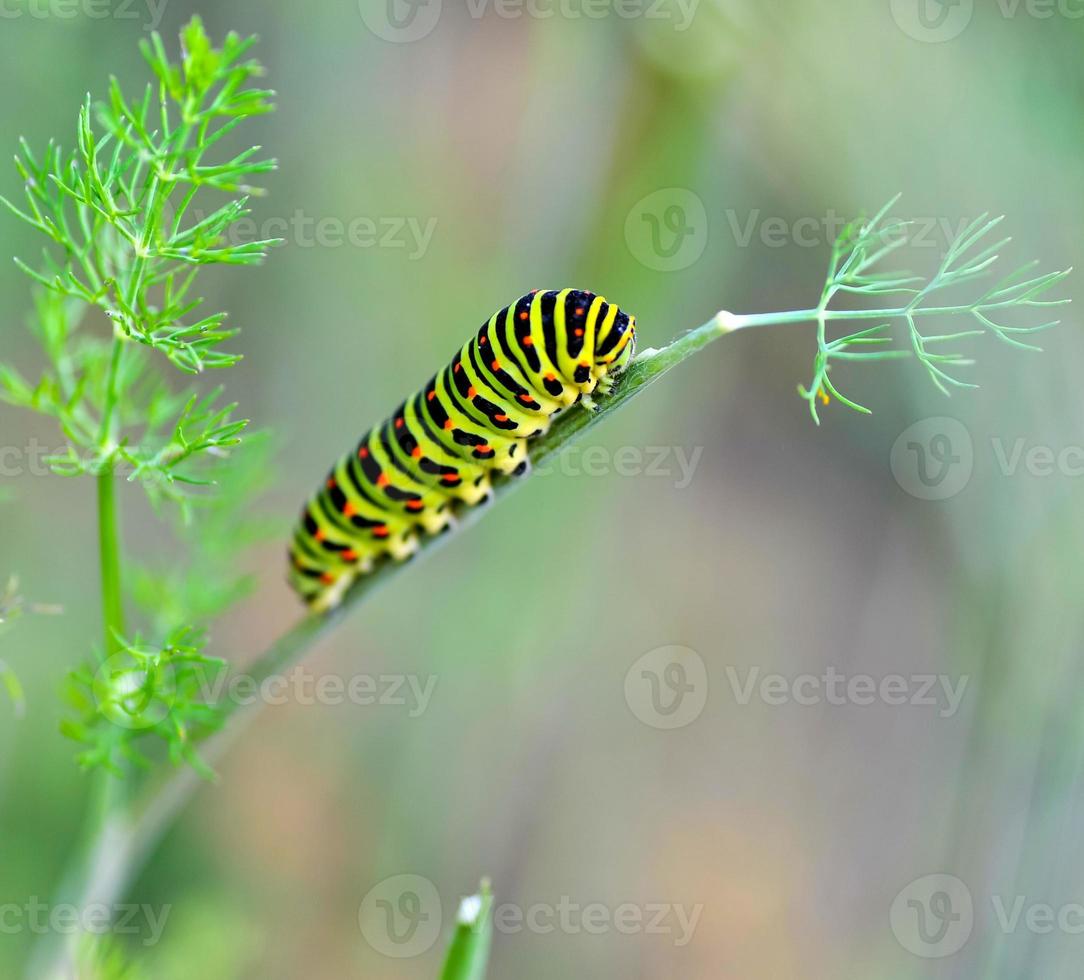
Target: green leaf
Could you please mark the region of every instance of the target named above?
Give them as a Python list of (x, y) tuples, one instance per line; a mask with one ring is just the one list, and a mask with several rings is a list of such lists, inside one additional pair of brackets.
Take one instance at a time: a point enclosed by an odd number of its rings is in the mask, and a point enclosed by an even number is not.
[(479, 893), (462, 899), (457, 914), (457, 924), (447, 955), (440, 980), (485, 980), (492, 933), (492, 922), (491, 918), (492, 896), (488, 879), (482, 879)]
[(219, 55), (211, 43), (207, 35), (200, 17), (194, 16), (181, 32), (184, 72), (189, 88), (196, 92), (206, 91), (215, 82), (219, 64)]

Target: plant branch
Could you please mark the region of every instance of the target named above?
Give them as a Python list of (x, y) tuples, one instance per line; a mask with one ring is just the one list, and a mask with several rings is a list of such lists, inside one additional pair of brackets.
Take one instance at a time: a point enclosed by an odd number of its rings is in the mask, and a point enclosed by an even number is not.
[[(111, 905), (121, 899), (130, 883), (197, 790), (206, 782), (193, 770), (186, 767), (150, 784), (128, 813), (111, 813), (87, 856), (81, 855), (86, 877), (79, 891), (79, 908), (91, 903)], [(704, 349), (708, 344), (736, 328), (735, 317), (723, 312), (660, 350), (646, 350), (639, 355), (610, 395), (597, 397), (595, 410), (572, 409), (558, 417), (547, 433), (532, 442), (530, 449), (532, 463), (538, 466), (597, 425), (676, 366)], [(448, 534), (424, 539), (418, 553), (410, 563), (386, 562), (357, 582), (337, 609), (327, 614), (304, 616), (245, 669), (257, 684), (288, 669), (350, 613), (384, 585), (447, 541)], [(226, 702), (221, 707), (227, 726), (205, 743), (204, 754), (213, 763), (243, 729), (243, 722), (255, 715), (239, 702)], [(522, 477), (499, 480), (493, 490), (498, 500), (523, 483)], [(489, 507), (469, 509), (459, 519), (460, 530), (479, 519)], [(36, 975), (58, 980), (63, 966), (56, 962)]]
[[(998, 222), (979, 218), (950, 247), (938, 271), (926, 281), (900, 272), (878, 271), (873, 267), (898, 248), (902, 241), (885, 242), (890, 233), (897, 237), (902, 224), (882, 223), (890, 202), (873, 220), (849, 225), (835, 246), (824, 290), (816, 309), (744, 315), (722, 312), (660, 350), (643, 350), (610, 393), (598, 396), (592, 409), (575, 408), (557, 417), (548, 431), (528, 445), (532, 464), (541, 464), (609, 416), (680, 363), (702, 351), (715, 339), (740, 329), (812, 322), (817, 326), (813, 379), (808, 389), (799, 389), (816, 420), (818, 400), (827, 403), (831, 394), (848, 407), (868, 411), (840, 394), (828, 375), (834, 362), (877, 361), (914, 356), (926, 369), (934, 383), (947, 393), (947, 384), (964, 385), (944, 369), (972, 363), (955, 354), (933, 353), (927, 345), (989, 332), (1013, 347), (1024, 346), (1011, 335), (1046, 329), (1052, 322), (1030, 327), (1007, 326), (990, 319), (989, 311), (1056, 305), (1066, 301), (1037, 299), (1051, 286), (1061, 282), (1068, 271), (1027, 278), (1028, 265), (979, 296), (956, 305), (924, 306), (930, 294), (977, 278), (989, 269), (1003, 241), (973, 253), (979, 242)], [(192, 769), (184, 769), (149, 782), (129, 807), (112, 815), (90, 850), (90, 859), (73, 878), (84, 900), (115, 905), (202, 782)], [(340, 620), (405, 569), (444, 544), (449, 536), (425, 537), (412, 563), (382, 562), (350, 588), (339, 607), (328, 613), (306, 615), (245, 668), (257, 685), (289, 668)], [(242, 721), (255, 715), (237, 701), (217, 705), (222, 729), (200, 746), (212, 762), (242, 729)], [(975, 319), (982, 327), (934, 337), (921, 334), (914, 321), (934, 315), (960, 315)], [(861, 294), (877, 300), (890, 295), (908, 297), (888, 307), (852, 310), (831, 309), (829, 304), (839, 292)], [(876, 320), (877, 324), (836, 339), (828, 338), (827, 323), (833, 320)], [(907, 324), (901, 339), (905, 349), (888, 349), (887, 320)], [(461, 530), (479, 520), (489, 507), (461, 510), (457, 525)], [(513, 478), (494, 480), (494, 499), (500, 499), (523, 481)], [(187, 733), (178, 736), (188, 750)]]
[(125, 632), (119, 544), (116, 514), (115, 485), (115, 476), (111, 467), (98, 474), (97, 480), (99, 539), (104, 640), (104, 656), (109, 657), (120, 649), (119, 639)]

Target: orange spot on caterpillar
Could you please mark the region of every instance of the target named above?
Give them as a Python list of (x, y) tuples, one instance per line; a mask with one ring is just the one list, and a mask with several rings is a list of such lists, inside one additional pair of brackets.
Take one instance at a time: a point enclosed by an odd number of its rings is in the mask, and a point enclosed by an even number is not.
[(488, 338), (484, 333), (479, 339), (479, 343), (483, 346), (488, 343)]
[(495, 371), (501, 371), (501, 365), (499, 360), (494, 359), (491, 363), (491, 369)]
[(353, 562), (358, 560), (358, 553), (351, 549), (348, 549), (342, 553), (342, 558), (346, 561)]
[(424, 503), (420, 500), (411, 500), (406, 503), (406, 508), (411, 511), (421, 511), (424, 507)]
[(517, 397), (526, 404), (530, 404), (534, 401), (531, 395), (527, 393), (522, 393)]
[(503, 422), (508, 421), (509, 417), (505, 414), (501, 413), (494, 416), (495, 420), (499, 422)]
[(453, 427), (453, 423), (451, 419), (449, 419), (444, 422), (443, 428), (446, 430), (451, 430)]
[(583, 307), (577, 307), (574, 312), (576, 316), (583, 316), (585, 311)]
[(458, 481), (459, 477), (457, 473), (447, 473), (442, 476), (442, 481), (449, 483), (453, 483)]
[(580, 367), (590, 368), (590, 363), (586, 361), (581, 361), (578, 365)]
[(528, 313), (525, 311), (523, 311), (519, 313), (519, 319), (522, 320), (527, 320), (528, 318)]
[(491, 445), (487, 444), (483, 444), (476, 447), (477, 452), (484, 453), (488, 453), (492, 451)]
[(431, 401), (436, 397), (436, 393), (435, 390), (433, 391), (428, 392), (427, 396), (427, 400)]
[(334, 489), (336, 486), (336, 482), (334, 478), (329, 478), (326, 485), (328, 489)]
[(342, 511), (343, 516), (348, 517), (348, 518), (356, 515), (357, 511), (355, 506), (351, 502), (347, 501), (344, 505)]
[(584, 328), (576, 328), (574, 331), (574, 335), (581, 338), (584, 334)]
[(454, 373), (459, 373), (462, 368), (461, 362), (456, 362), (454, 366)]
[(556, 380), (556, 375), (552, 371), (543, 376), (545, 381), (552, 381)]
[(390, 533), (387, 525), (379, 525), (374, 527), (372, 532), (375, 537), (382, 538), (387, 537)]
[(403, 427), (404, 421), (402, 418), (397, 418), (395, 421), (395, 428), (400, 429)]
[(525, 346), (533, 346), (534, 342), (533, 337), (529, 336), (523, 337), (521, 343)]
[(323, 542), (326, 537), (326, 532), (322, 529), (318, 529), (313, 536), (315, 541), (319, 542)]
[(322, 583), (328, 585), (333, 584), (336, 580), (336, 576), (330, 572), (326, 572), (321, 575), (320, 580)]
[(467, 397), (472, 399), (476, 396), (477, 392), (476, 388), (472, 384), (468, 389)]
[(411, 456), (416, 459), (421, 458), (422, 454), (422, 451), (420, 447), (416, 447), (411, 451)]
[(377, 478), (376, 483), (377, 486), (382, 488), (388, 486), (390, 482), (389, 477), (385, 473), (381, 473)]
[(365, 459), (369, 457), (369, 451), (367, 447), (361, 447), (358, 451), (358, 458)]

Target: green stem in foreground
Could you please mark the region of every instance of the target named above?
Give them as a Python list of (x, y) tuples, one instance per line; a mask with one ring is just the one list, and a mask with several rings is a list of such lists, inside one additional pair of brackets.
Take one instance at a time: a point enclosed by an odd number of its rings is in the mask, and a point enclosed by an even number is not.
[(105, 656), (109, 656), (119, 651), (120, 645), (118, 639), (125, 631), (121, 575), (121, 565), (116, 513), (115, 477), (111, 467), (97, 476), (99, 540)]
[(485, 980), (492, 935), (492, 920), (491, 916), (493, 899), (488, 880), (483, 880), (478, 893), (464, 898), (460, 904), (457, 915), (456, 928), (448, 949), (440, 980)]
[[(118, 901), (168, 829), (204, 781), (191, 769), (185, 768), (151, 784), (131, 805), (125, 818), (116, 817), (97, 837), (84, 867), (91, 870), (82, 882), (80, 908), (91, 901), (108, 905)], [(551, 457), (577, 437), (600, 422), (678, 364), (704, 349), (710, 342), (734, 330), (729, 314), (724, 313), (682, 336), (662, 350), (646, 350), (637, 357), (612, 394), (598, 398), (595, 411), (575, 410), (560, 415), (548, 431), (531, 443), (530, 456), (536, 465)], [(346, 615), (380, 587), (452, 537), (445, 535), (423, 539), (418, 556), (410, 563), (386, 562), (356, 583), (336, 610), (324, 615), (306, 615), (243, 670), (257, 683), (284, 671), (297, 661)], [(243, 716), (252, 717), (237, 701), (221, 705), (224, 722), (234, 722), (208, 742), (205, 753), (213, 761), (242, 729)], [(497, 498), (514, 490), (523, 480), (499, 480), (493, 489)], [(459, 529), (479, 519), (489, 508), (474, 508), (461, 515)], [(62, 976), (54, 966), (35, 975), (51, 977)]]

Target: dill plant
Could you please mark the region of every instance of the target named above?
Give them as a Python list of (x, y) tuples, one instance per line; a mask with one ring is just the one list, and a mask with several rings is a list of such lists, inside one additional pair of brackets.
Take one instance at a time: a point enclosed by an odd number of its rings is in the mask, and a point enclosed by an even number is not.
[[(239, 125), (272, 109), (272, 93), (252, 84), (263, 69), (247, 55), (253, 41), (229, 34), (220, 48), (212, 45), (198, 17), (183, 30), (181, 63), (172, 64), (157, 33), (141, 45), (154, 78), (137, 100), (128, 100), (114, 77), (106, 100), (94, 105), (89, 95), (78, 113), (76, 147), (68, 152), (52, 141), (38, 154), (22, 139), (15, 163), (24, 184), (22, 200), (2, 204), (48, 239), (38, 262), (15, 260), (38, 287), (31, 324), (46, 365), (33, 382), (9, 365), (0, 364), (0, 396), (10, 404), (53, 417), (65, 439), (66, 449), (46, 459), (52, 472), (65, 477), (92, 477), (97, 487), (103, 635), (95, 657), (73, 673), (69, 687), (77, 716), (64, 723), (63, 732), (83, 744), (80, 763), (120, 772), (120, 762), (143, 760), (136, 743), (152, 735), (165, 742), (171, 758), (200, 765), (193, 746), (201, 733), (215, 726), (214, 713), (198, 696), (202, 671), (216, 664), (203, 651), (208, 604), (188, 603), (163, 632), (148, 636), (128, 631), (117, 488), (120, 478), (143, 487), (157, 509), (184, 527), (194, 525), (193, 512), (221, 506), (210, 492), (247, 426), (220, 392), (171, 383), (170, 366), (189, 376), (234, 365), (241, 356), (228, 347), (237, 331), (227, 326), (225, 312), (207, 311), (197, 289), (201, 272), (211, 266), (260, 263), (273, 241), (234, 243), (233, 226), (248, 213), (248, 196), (260, 192), (249, 183), (275, 167), (255, 146), (233, 155), (223, 152)], [(176, 582), (144, 573), (139, 580), (144, 597), (185, 596)], [(202, 579), (229, 596), (237, 594), (219, 579)], [(151, 710), (168, 698), (168, 711)]]
[[(102, 795), (107, 803), (64, 887), (85, 899), (116, 902), (198, 784), (192, 773), (211, 774), (198, 747), (240, 710), (236, 703), (206, 704), (206, 681), (227, 665), (205, 653), (208, 627), (247, 590), (234, 565), (238, 550), (267, 531), (249, 507), (253, 494), (268, 483), (269, 442), (246, 436), (247, 425), (219, 389), (176, 383), (177, 373), (193, 376), (235, 365), (240, 355), (228, 346), (236, 335), (223, 312), (207, 312), (195, 286), (204, 268), (260, 263), (276, 239), (237, 244), (232, 233), (258, 189), (249, 183), (275, 167), (256, 147), (227, 153), (241, 123), (272, 110), (272, 93), (254, 84), (263, 71), (247, 54), (253, 42), (231, 34), (216, 48), (196, 18), (183, 30), (181, 62), (173, 63), (156, 33), (141, 48), (155, 80), (130, 101), (114, 78), (106, 100), (81, 106), (74, 151), (51, 143), (37, 155), (23, 141), (15, 163), (24, 182), (23, 198), (2, 203), (47, 239), (39, 262), (15, 260), (37, 286), (30, 328), (39, 343), (45, 366), (35, 381), (0, 361), (0, 400), (54, 418), (67, 446), (47, 461), (56, 475), (96, 481), (103, 631), (100, 645), (69, 678), (69, 699), (75, 711), (62, 728), (81, 745), (79, 762), (125, 789)], [(798, 388), (814, 419), (832, 398), (857, 411), (869, 410), (843, 394), (831, 372), (846, 364), (914, 358), (940, 390), (973, 386), (958, 375), (972, 360), (944, 347), (985, 334), (1013, 347), (1035, 349), (1026, 337), (1057, 322), (1010, 323), (1011, 316), (1068, 302), (1045, 297), (1070, 270), (1035, 275), (1029, 265), (981, 289), (972, 285), (992, 278), (1007, 239), (990, 240), (1001, 219), (979, 218), (960, 234), (929, 277), (890, 268), (892, 255), (907, 244), (908, 224), (885, 220), (894, 199), (871, 218), (850, 223), (834, 245), (819, 302), (810, 309), (741, 315), (723, 311), (662, 349), (643, 350), (610, 394), (597, 397), (594, 410), (565, 412), (531, 447), (532, 461), (541, 463), (688, 358), (735, 330), (811, 321), (817, 329), (810, 383)], [(173, 522), (184, 553), (163, 565), (136, 566), (122, 559), (116, 487), (122, 479), (142, 487), (160, 514)], [(388, 562), (357, 582), (333, 613), (304, 616), (248, 668), (257, 682), (288, 667), (346, 612), (408, 566)], [(479, 980), (484, 975), (490, 937), (488, 882), (464, 902), (443, 977)], [(133, 767), (148, 765), (147, 744), (187, 767), (133, 784)], [(0, 596), (0, 628), (26, 609), (14, 581)], [(121, 955), (110, 946), (97, 954), (101, 976), (127, 975)], [(23, 694), (9, 664), (0, 660), (0, 684), (19, 708)], [(964, 321), (962, 329), (931, 334), (919, 327), (936, 319)], [(874, 320), (870, 326), (833, 337), (831, 323)], [(129, 630), (130, 606), (140, 607), (142, 629)], [(517, 481), (497, 481), (496, 494), (509, 493)], [(840, 301), (850, 294), (867, 305), (850, 309)], [(422, 552), (439, 546), (443, 537), (423, 540)], [(464, 513), (461, 526), (479, 518), (477, 509)]]

